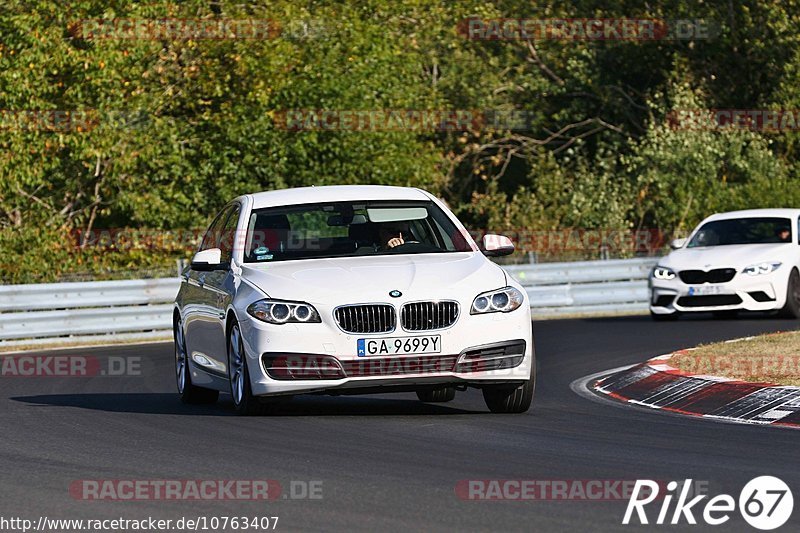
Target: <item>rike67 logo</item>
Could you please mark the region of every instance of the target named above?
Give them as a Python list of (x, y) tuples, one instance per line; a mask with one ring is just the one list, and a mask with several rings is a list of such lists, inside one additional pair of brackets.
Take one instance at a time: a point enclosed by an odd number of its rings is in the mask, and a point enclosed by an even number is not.
[[(659, 494), (659, 490), (663, 485), (651, 480), (637, 480), (627, 506), (622, 524), (631, 524), (635, 513), (640, 524), (649, 524), (652, 517), (648, 517), (645, 507), (658, 499), (661, 504), (654, 524), (680, 524), (684, 519), (687, 524), (697, 524), (696, 512), (707, 525), (721, 525), (727, 522), (737, 507), (737, 503), (733, 496), (726, 494), (717, 495), (700, 504), (709, 496), (705, 494), (691, 495), (692, 480), (687, 478), (682, 485), (673, 480), (666, 485), (666, 494)], [(791, 516), (793, 508), (793, 495), (788, 485), (778, 478), (771, 476), (760, 476), (749, 481), (744, 487), (738, 497), (738, 509), (745, 521), (755, 528), (762, 530), (773, 530), (785, 524)], [(673, 509), (672, 501), (678, 498)]]

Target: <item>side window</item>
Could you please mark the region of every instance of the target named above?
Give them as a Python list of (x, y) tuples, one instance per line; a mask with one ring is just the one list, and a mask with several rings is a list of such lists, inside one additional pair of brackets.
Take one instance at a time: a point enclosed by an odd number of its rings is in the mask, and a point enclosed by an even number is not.
[(202, 251), (219, 247), (219, 237), (223, 224), (226, 220), (227, 216), (232, 207), (228, 206), (220, 212), (211, 224), (202, 239), (199, 251)]
[(231, 210), (224, 225), (223, 225), (218, 243), (221, 250), (221, 260), (226, 263), (231, 261), (232, 257), (233, 247), (237, 237), (236, 232), (239, 216), (240, 209), (238, 205), (234, 205)]

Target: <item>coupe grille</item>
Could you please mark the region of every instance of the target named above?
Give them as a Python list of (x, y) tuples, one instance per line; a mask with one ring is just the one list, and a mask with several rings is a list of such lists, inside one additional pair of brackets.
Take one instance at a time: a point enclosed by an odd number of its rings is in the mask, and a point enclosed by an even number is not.
[(350, 305), (337, 308), (334, 313), (335, 320), (341, 329), (349, 333), (383, 333), (393, 331), (396, 326), (396, 320), (395, 311), (392, 306), (385, 304), (366, 304), (362, 305)]
[(732, 268), (725, 268), (721, 269), (714, 269), (709, 271), (695, 270), (687, 270), (679, 272), (680, 279), (687, 284), (718, 283), (724, 283), (730, 281), (736, 275), (736, 270)]
[(742, 302), (741, 298), (737, 295), (702, 295), (700, 296), (684, 296), (678, 299), (677, 304), (683, 307), (709, 307), (720, 306), (737, 305)]
[(451, 301), (430, 301), (428, 302), (418, 302), (405, 304), (402, 309), (401, 314), (401, 322), (404, 329), (408, 331), (421, 331), (447, 328), (453, 325), (458, 317), (459, 311), (458, 303)]

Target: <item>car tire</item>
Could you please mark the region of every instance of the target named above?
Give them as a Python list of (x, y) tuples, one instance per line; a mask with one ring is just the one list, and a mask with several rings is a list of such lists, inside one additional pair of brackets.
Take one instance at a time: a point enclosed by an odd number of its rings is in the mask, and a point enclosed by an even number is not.
[(677, 311), (670, 314), (657, 314), (651, 311), (650, 314), (652, 320), (658, 322), (663, 322), (674, 321), (678, 319), (680, 315)]
[(522, 413), (527, 411), (530, 407), (533, 399), (535, 386), (535, 377), (532, 375), (530, 379), (515, 387), (506, 385), (489, 386), (483, 387), (483, 394), (486, 405), (492, 413)]
[(215, 403), (218, 399), (219, 391), (199, 387), (194, 385), (191, 380), (191, 373), (189, 369), (188, 357), (185, 340), (185, 336), (182, 325), (182, 321), (177, 319), (174, 329), (174, 340), (175, 362), (177, 386), (181, 401), (186, 404), (208, 404)]
[(259, 398), (253, 395), (243, 342), (238, 324), (234, 323), (228, 336), (228, 374), (230, 389), (235, 411), (239, 414), (245, 416), (256, 416), (266, 414), (272, 405), (264, 402)]
[(781, 311), (782, 316), (790, 318), (800, 318), (800, 274), (797, 269), (793, 269), (789, 277), (787, 291), (786, 302)]
[(422, 389), (415, 392), (420, 401), (428, 403), (445, 403), (451, 401), (455, 398), (456, 390), (454, 386), (448, 386), (444, 387), (431, 389)]

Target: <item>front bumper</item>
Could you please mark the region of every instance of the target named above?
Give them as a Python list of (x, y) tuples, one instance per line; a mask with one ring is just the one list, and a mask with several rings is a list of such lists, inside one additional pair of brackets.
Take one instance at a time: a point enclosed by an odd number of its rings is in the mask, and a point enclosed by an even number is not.
[(658, 280), (650, 277), (650, 311), (655, 314), (665, 314), (736, 310), (759, 311), (770, 311), (782, 308), (786, 302), (787, 274), (779, 270), (769, 274), (758, 276), (749, 276), (738, 272), (731, 281), (723, 283), (693, 285), (682, 282), (678, 276), (672, 280)]
[[(483, 384), (520, 382), (530, 379), (533, 366), (534, 352), (529, 308), (524, 307), (507, 314), (499, 313), (476, 315), (462, 314), (457, 323), (449, 329), (413, 332), (397, 331), (386, 335), (344, 333), (334, 324), (286, 324), (278, 326), (251, 319), (240, 321), (253, 394), (262, 396), (361, 389), (391, 388), (402, 386), (448, 384)], [(441, 335), (441, 353), (427, 355), (357, 356), (358, 338)]]

